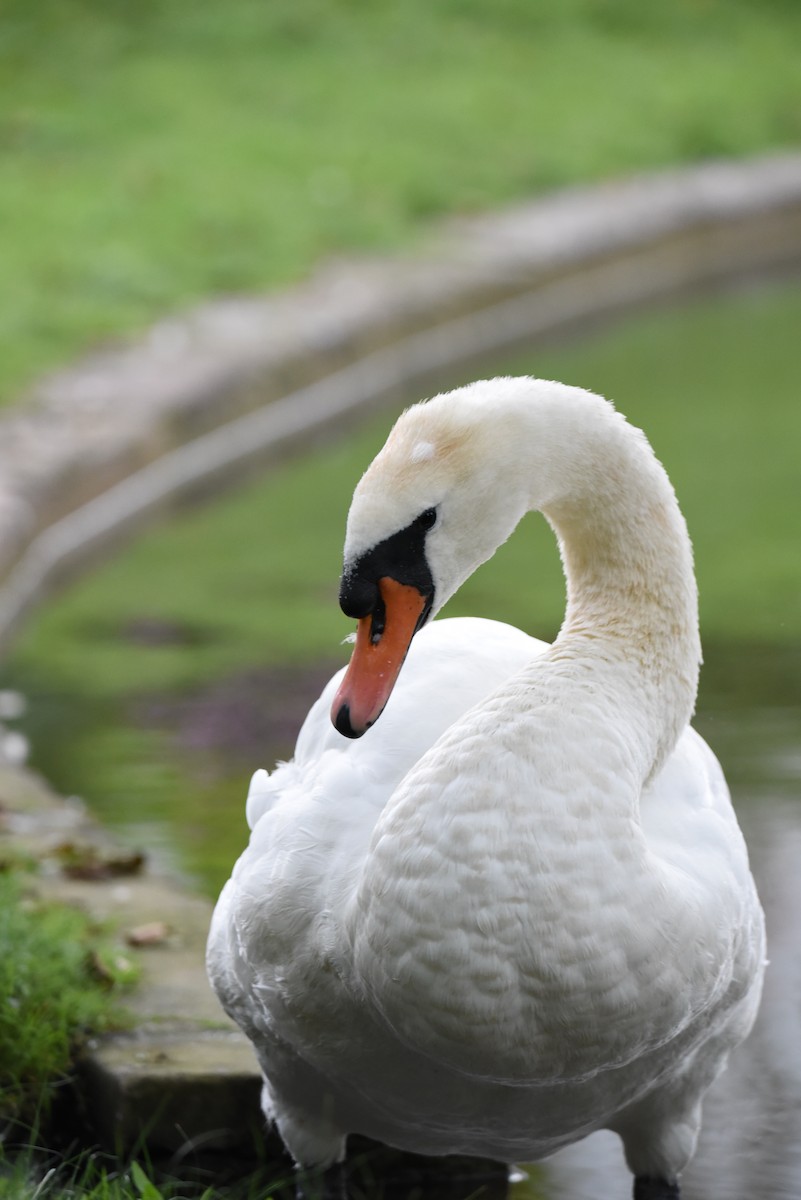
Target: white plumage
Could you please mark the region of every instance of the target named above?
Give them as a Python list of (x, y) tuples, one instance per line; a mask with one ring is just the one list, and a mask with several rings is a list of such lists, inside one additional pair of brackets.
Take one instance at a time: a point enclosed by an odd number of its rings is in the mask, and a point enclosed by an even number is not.
[[(407, 411), (355, 492), (346, 539), (342, 605), (360, 616), (360, 640), (349, 674), (332, 680), (305, 720), (293, 762), (255, 774), (246, 808), (252, 837), (217, 905), (209, 942), (208, 971), (222, 1003), (253, 1041), (265, 1076), (264, 1107), (303, 1166), (340, 1161), (347, 1133), (355, 1131), (418, 1152), (485, 1154), (505, 1161), (534, 1160), (601, 1127), (617, 1130), (643, 1195), (678, 1196), (676, 1180), (695, 1148), (702, 1095), (754, 1022), (765, 956), (762, 915), (720, 765), (690, 726), (700, 660), (690, 543), (669, 482), (644, 438), (599, 397), (551, 382), (507, 379), (481, 382)], [(532, 508), (543, 511), (558, 536), (568, 583), (566, 623), (551, 648), (506, 625), (471, 618), (428, 623), (414, 636), (384, 716), (360, 741), (344, 738), (329, 721), (355, 736), (376, 721), (400, 663), (381, 663), (367, 700), (360, 699), (362, 663), (389, 646), (395, 601), (387, 577), (433, 614)]]

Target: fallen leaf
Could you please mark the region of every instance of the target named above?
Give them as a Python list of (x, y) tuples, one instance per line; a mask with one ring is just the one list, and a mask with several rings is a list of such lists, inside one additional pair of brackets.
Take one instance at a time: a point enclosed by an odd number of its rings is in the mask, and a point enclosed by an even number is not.
[(164, 942), (171, 932), (170, 926), (162, 921), (154, 921), (132, 928), (126, 932), (125, 937), (128, 944), (132, 946), (142, 946), (158, 944)]
[(60, 860), (62, 872), (69, 878), (79, 880), (98, 881), (118, 877), (138, 874), (145, 865), (146, 857), (141, 851), (105, 851), (92, 844), (79, 844), (66, 842), (56, 847), (54, 854)]

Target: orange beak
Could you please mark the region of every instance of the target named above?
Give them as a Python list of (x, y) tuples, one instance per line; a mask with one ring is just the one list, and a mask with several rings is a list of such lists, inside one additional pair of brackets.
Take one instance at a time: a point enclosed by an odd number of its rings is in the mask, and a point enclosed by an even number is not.
[(413, 586), (401, 584), (386, 575), (377, 582), (385, 612), (383, 631), (373, 638), (373, 616), (362, 617), (358, 623), (355, 646), (348, 669), (332, 705), (331, 718), (338, 731), (351, 738), (360, 737), (378, 718), (386, 705), (406, 656), (409, 646), (427, 602), (425, 597)]

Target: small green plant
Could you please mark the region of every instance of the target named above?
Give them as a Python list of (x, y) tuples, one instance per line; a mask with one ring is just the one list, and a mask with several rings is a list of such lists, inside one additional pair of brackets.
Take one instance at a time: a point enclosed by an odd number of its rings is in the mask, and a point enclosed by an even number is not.
[(150, 1179), (138, 1162), (135, 1161), (131, 1163), (130, 1172), (131, 1179), (138, 1195), (143, 1200), (163, 1200), (163, 1196), (161, 1192)]
[(158, 1168), (145, 1152), (126, 1165), (98, 1149), (83, 1149), (63, 1155), (32, 1145), (12, 1153), (5, 1152), (0, 1142), (0, 1200), (267, 1200), (271, 1197), (288, 1197), (294, 1190), (283, 1167), (258, 1166), (232, 1181), (215, 1179), (213, 1167), (207, 1168), (200, 1179)]
[(81, 912), (69, 907), (42, 903), (30, 886), (30, 878), (13, 868), (0, 872), (0, 1094), (0, 1119), (33, 1128), (45, 1120), (58, 1090), (68, 1075), (75, 1053), (88, 1033), (108, 1028), (113, 1019), (115, 994), (119, 986), (134, 977), (134, 967), (121, 952), (104, 944), (100, 933)]

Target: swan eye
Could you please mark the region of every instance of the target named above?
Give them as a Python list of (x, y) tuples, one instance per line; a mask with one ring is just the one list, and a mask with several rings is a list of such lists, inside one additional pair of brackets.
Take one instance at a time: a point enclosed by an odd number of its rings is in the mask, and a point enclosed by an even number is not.
[(429, 508), (420, 514), (414, 523), (419, 528), (425, 530), (429, 530), (436, 524), (437, 518), (437, 512), (436, 508)]

